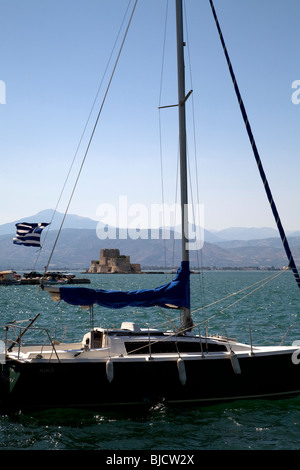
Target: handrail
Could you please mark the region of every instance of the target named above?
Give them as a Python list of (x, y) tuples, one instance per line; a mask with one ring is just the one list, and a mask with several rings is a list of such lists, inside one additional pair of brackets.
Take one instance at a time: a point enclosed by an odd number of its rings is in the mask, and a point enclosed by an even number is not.
[[(5, 325), (5, 329), (6, 333), (5, 338), (5, 355), (12, 351), (13, 347), (18, 344), (18, 359), (20, 358), (21, 340), (23, 336), (28, 330), (43, 331), (46, 335), (52, 348), (52, 352), (54, 352), (58, 361), (60, 361), (55, 345), (54, 340), (53, 341), (49, 332), (46, 328), (31, 327), (32, 324), (35, 319), (22, 331), (24, 327), (18, 326), (15, 324), (9, 324)], [(17, 329), (19, 330), (19, 334), (16, 340), (12, 341), (12, 344), (8, 347), (9, 340), (8, 336), (8, 332), (10, 329), (14, 332), (17, 337), (16, 330)], [(41, 344), (41, 354), (45, 344)]]
[[(20, 333), (16, 341), (14, 341), (8, 349), (8, 352), (11, 352), (12, 349), (16, 343), (20, 343), (21, 337), (27, 332), (38, 317), (40, 314), (39, 312), (33, 320), (31, 320), (31, 321), (27, 327), (26, 327), (22, 333), (20, 332)], [(19, 328), (21, 328), (20, 326)]]

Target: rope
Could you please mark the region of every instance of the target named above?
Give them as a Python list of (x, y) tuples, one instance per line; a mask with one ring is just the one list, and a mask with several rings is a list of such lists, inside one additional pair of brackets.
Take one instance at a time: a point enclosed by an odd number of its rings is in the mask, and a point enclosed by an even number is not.
[[(193, 314), (198, 311), (206, 309), (226, 300), (256, 286), (260, 284), (259, 286), (255, 288), (245, 295), (231, 304), (224, 308), (219, 311), (208, 318), (200, 322), (195, 323), (195, 327), (199, 326), (206, 323), (210, 320), (217, 316), (217, 315), (222, 314), (229, 308), (235, 305), (256, 291), (263, 287), (270, 282), (287, 271), (280, 271), (279, 273), (273, 274), (249, 286), (247, 286), (239, 290), (211, 303), (194, 310), (191, 313)], [(168, 322), (164, 322), (156, 325), (156, 329), (169, 323), (173, 324), (172, 323), (177, 320), (175, 316), (173, 320), (168, 319)], [(184, 332), (182, 329), (179, 331)]]
[[(65, 220), (67, 214), (77, 185), (89, 150), (92, 141), (99, 121), (100, 116), (102, 112), (112, 81), (124, 46), (127, 35), (138, 1), (139, 0), (135, 0), (135, 1), (124, 35), (114, 66), (110, 77), (109, 82), (102, 101), (92, 132), (86, 148), (82, 162), (69, 199), (60, 227), (51, 252), (46, 266), (45, 271), (47, 270), (51, 260)], [(97, 95), (95, 99), (97, 99)], [(82, 137), (80, 141), (81, 143)]]
[[(58, 207), (66, 186), (67, 182), (69, 178), (78, 153), (89, 122), (96, 103), (105, 77), (119, 38), (122, 29), (124, 24), (125, 18), (126, 18), (131, 0), (129, 2), (126, 10), (120, 27), (116, 38), (104, 72), (99, 86), (87, 119), (80, 138), (74, 155), (69, 169), (63, 185), (58, 199), (50, 221), (49, 225), (45, 231), (45, 235), (43, 243), (43, 246), (39, 249), (37, 257), (32, 270), (34, 271), (38, 262), (40, 255), (47, 238), (50, 229), (50, 225), (51, 225), (56, 214)], [(49, 267), (50, 259), (47, 264), (47, 268)]]
[[(273, 280), (288, 271), (284, 270), (269, 276), (250, 285), (243, 288), (236, 292), (230, 294), (203, 307), (194, 310), (192, 314), (200, 310), (203, 310), (217, 304), (241, 293), (251, 288), (255, 287), (255, 288), (231, 304), (212, 315), (207, 319), (203, 321), (195, 323), (194, 328), (198, 327), (200, 332), (200, 326), (206, 323), (218, 315), (224, 313), (225, 311), (238, 303)], [(178, 336), (178, 331), (181, 334), (190, 329), (188, 328), (185, 330), (180, 327), (177, 327), (175, 323), (178, 319), (176, 316), (174, 319), (169, 318), (159, 306), (160, 313), (164, 315), (167, 321), (159, 323), (155, 325), (155, 329), (163, 328), (166, 325), (171, 325), (174, 331), (163, 338), (150, 342), (151, 345), (161, 342), (166, 341), (171, 337)], [(130, 355), (136, 352), (145, 348), (145, 344), (129, 352)]]
[(300, 277), (292, 254), (280, 219), (263, 167), (250, 125), (244, 104), (237, 84), (235, 76), (229, 56), (218, 20), (212, 0), (209, 0), (221, 42), (227, 63), (234, 87), (239, 105), (254, 155), (258, 168), (273, 214), (288, 260), (289, 266), (292, 270), (298, 287), (300, 288)]
[[(194, 327), (199, 327), (215, 317), (220, 314), (222, 314), (228, 309), (235, 305), (267, 284), (287, 271), (279, 271), (281, 272), (272, 275), (251, 285), (244, 288), (221, 299), (198, 309), (194, 310), (192, 314), (198, 311), (209, 307), (227, 299), (255, 286), (258, 284), (262, 284), (257, 287), (242, 297), (205, 320), (194, 324)], [(169, 335), (169, 336), (151, 343), (154, 344), (166, 340), (171, 336), (177, 336), (176, 332)], [(142, 347), (130, 352), (132, 353), (139, 350), (144, 348)], [(180, 329), (181, 334), (185, 330)], [(157, 325), (158, 326), (164, 325), (165, 323)], [(170, 323), (174, 323), (171, 320)]]
[[(198, 174), (197, 153), (196, 130), (194, 98), (194, 94), (192, 92), (191, 96), (192, 118), (193, 139), (194, 153), (195, 180), (196, 186), (196, 198), (198, 205), (199, 212), (198, 215), (198, 219), (200, 226), (201, 226), (200, 207), (199, 184)], [(197, 263), (199, 271), (199, 277), (198, 275), (199, 285), (199, 290), (203, 305), (205, 302), (204, 281), (203, 270), (201, 269), (203, 266), (203, 252), (201, 248), (200, 250), (196, 250)], [(189, 69), (190, 83), (191, 90), (195, 89), (194, 88), (193, 83), (192, 68), (192, 64), (189, 43), (190, 45), (189, 36), (189, 31), (187, 17), (186, 2), (184, 2), (184, 16), (185, 20), (186, 40), (188, 60)], [(188, 165), (190, 185), (190, 189), (192, 205), (193, 215), (193, 220), (196, 227), (197, 220), (195, 213), (195, 205), (193, 202), (194, 198), (192, 190), (192, 183), (190, 163), (190, 159), (188, 156)], [(200, 228), (200, 235), (201, 233), (201, 227)]]
[[(165, 219), (164, 200), (165, 202), (164, 193), (164, 187), (163, 164), (162, 140), (161, 121), (161, 113), (160, 109), (161, 105), (162, 90), (163, 76), (164, 70), (165, 50), (166, 40), (167, 22), (169, 2), (168, 0), (166, 4), (165, 23), (163, 43), (163, 52), (162, 56), (161, 75), (160, 83), (159, 104), (158, 108), (159, 112), (159, 131), (160, 153), (160, 157), (161, 179), (161, 185), (162, 203), (163, 211), (162, 215), (163, 219), (162, 226), (165, 227)], [(166, 253), (166, 242), (165, 237), (163, 237), (164, 253), (165, 263), (165, 267), (167, 266)], [(158, 229), (159, 231), (159, 226)]]
[(258, 284), (262, 284), (261, 285), (253, 290), (238, 301), (234, 302), (233, 304), (229, 306), (222, 310), (225, 310), (231, 306), (235, 304), (241, 300), (254, 292), (260, 288), (267, 284), (280, 275), (286, 272), (287, 271), (280, 271), (279, 273), (273, 274), (270, 276), (242, 289), (236, 292), (232, 293), (225, 297), (221, 299), (211, 303), (203, 307), (201, 307), (193, 311), (192, 313), (194, 313), (200, 310), (205, 309), (214, 305), (230, 298), (241, 293), (242, 292), (255, 286)]
[[(206, 323), (220, 314), (223, 314), (227, 309), (232, 307), (250, 295), (270, 282), (277, 277), (285, 272), (286, 271), (282, 271), (273, 276), (270, 276), (270, 280), (269, 278), (262, 284), (250, 292), (231, 304), (221, 310), (207, 319), (196, 324), (195, 323), (195, 327)], [(251, 286), (245, 288), (222, 299), (204, 307), (205, 308), (211, 306), (229, 298), (251, 287), (253, 287)], [(252, 285), (256, 285), (258, 283), (256, 283)]]

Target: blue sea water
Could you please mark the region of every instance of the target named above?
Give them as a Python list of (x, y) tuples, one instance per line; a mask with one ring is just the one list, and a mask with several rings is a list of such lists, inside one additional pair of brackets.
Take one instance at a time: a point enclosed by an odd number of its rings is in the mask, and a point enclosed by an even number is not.
[[(127, 409), (121, 412), (60, 409), (0, 415), (0, 450), (119, 450), (150, 451), (171, 450), (175, 451), (202, 450), (300, 450), (300, 398), (269, 401), (240, 401), (235, 403), (205, 407), (179, 408), (159, 405), (146, 412), (133, 412)], [(284, 345), (300, 339), (299, 308), (299, 290), (290, 272), (234, 271), (208, 271), (191, 276), (194, 321), (202, 334), (207, 326), (203, 322), (208, 320), (208, 334), (224, 334), (249, 343), (250, 328), (254, 344), (277, 345), (284, 339)], [(46, 292), (39, 290), (37, 286), (0, 286), (0, 326), (9, 321), (30, 319), (39, 312), (38, 327), (52, 327), (58, 340), (80, 340), (89, 327), (90, 321), (87, 311), (61, 303), (55, 304)], [(144, 274), (140, 275), (90, 275), (91, 283), (88, 287), (119, 289), (133, 289), (157, 286), (169, 281), (171, 274)], [(95, 326), (119, 326), (123, 320), (135, 321), (141, 325), (163, 326), (166, 320), (158, 309), (117, 311), (94, 308)], [(260, 290), (257, 283), (262, 280), (266, 283)], [(85, 387), (94, 387), (92, 379)]]

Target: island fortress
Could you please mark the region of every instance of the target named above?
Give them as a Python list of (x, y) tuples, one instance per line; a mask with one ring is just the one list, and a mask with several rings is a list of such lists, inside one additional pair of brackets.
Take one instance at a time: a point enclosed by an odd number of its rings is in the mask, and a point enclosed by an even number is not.
[(141, 273), (141, 269), (140, 264), (130, 264), (130, 256), (120, 255), (119, 249), (101, 249), (99, 262), (98, 260), (92, 260), (88, 273), (94, 274), (101, 273)]

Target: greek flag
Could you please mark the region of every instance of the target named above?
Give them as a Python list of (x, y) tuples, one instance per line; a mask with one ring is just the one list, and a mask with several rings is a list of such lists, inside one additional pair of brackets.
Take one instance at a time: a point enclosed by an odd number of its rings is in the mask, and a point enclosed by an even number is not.
[(13, 238), (13, 243), (19, 245), (31, 246), (36, 247), (40, 247), (40, 239), (42, 231), (45, 227), (49, 225), (49, 223), (30, 223), (24, 222), (22, 223), (16, 224), (16, 238)]

